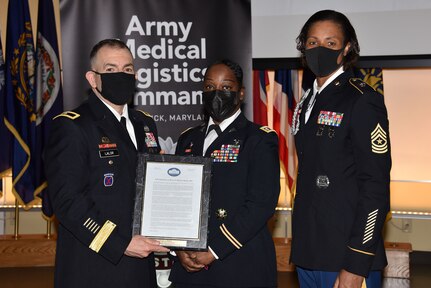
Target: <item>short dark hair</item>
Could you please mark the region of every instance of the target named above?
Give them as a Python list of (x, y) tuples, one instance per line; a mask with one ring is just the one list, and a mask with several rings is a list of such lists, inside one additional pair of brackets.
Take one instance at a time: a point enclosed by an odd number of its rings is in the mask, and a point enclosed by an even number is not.
[(343, 14), (339, 12), (332, 10), (321, 10), (312, 15), (307, 21), (302, 28), (299, 35), (296, 39), (297, 46), (297, 50), (301, 52), (301, 57), (303, 64), (306, 64), (304, 54), (306, 43), (307, 36), (310, 28), (314, 23), (322, 21), (331, 21), (340, 26), (342, 32), (344, 37), (344, 41), (343, 46), (350, 42), (350, 48), (347, 54), (344, 58), (344, 64), (343, 62), (344, 69), (350, 68), (358, 61), (360, 49), (355, 30), (347, 17)]
[(234, 74), (236, 79), (239, 84), (240, 87), (243, 87), (243, 71), (240, 65), (237, 63), (229, 59), (224, 59), (216, 61), (209, 66), (208, 67), (205, 73), (204, 77), (206, 77), (208, 70), (212, 67), (216, 65), (222, 64), (227, 66)]
[(129, 48), (124, 42), (119, 39), (113, 38), (109, 38), (111, 39), (105, 39), (100, 41), (96, 44), (93, 47), (90, 53), (90, 63), (92, 64), (94, 59), (98, 52), (102, 47), (107, 47), (121, 49), (125, 49), (129, 51), (131, 53)]

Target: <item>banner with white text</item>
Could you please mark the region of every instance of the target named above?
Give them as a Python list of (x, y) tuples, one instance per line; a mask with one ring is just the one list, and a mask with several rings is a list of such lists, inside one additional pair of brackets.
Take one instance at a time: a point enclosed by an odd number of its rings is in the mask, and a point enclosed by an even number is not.
[(244, 84), (249, 96), (243, 108), (248, 118), (252, 120), (251, 77), (251, 9), (249, 0), (183, 0), (179, 1), (165, 0), (145, 0), (141, 1), (127, 0), (120, 1), (112, 0), (60, 0), (61, 14), (62, 50), (64, 84), (64, 104), (66, 110), (74, 109), (88, 96), (89, 85), (84, 76), (89, 67), (89, 53), (94, 44), (105, 38), (118, 38), (127, 43), (135, 59), (135, 66), (137, 74), (137, 91), (134, 98), (135, 107), (150, 113), (156, 122), (162, 147), (169, 153), (173, 153), (178, 136), (186, 128), (198, 125), (203, 120), (202, 99), (202, 80), (207, 66), (217, 60), (227, 58), (239, 63), (244, 71)]

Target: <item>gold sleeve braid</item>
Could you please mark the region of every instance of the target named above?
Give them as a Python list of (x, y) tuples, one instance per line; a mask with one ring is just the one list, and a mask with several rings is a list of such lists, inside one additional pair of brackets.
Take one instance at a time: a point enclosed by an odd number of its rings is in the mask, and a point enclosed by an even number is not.
[(232, 244), (234, 246), (238, 249), (242, 248), (243, 245), (230, 233), (224, 224), (223, 223), (220, 227), (220, 229), (224, 235)]
[(116, 224), (108, 220), (107, 220), (100, 230), (94, 238), (89, 247), (91, 249), (97, 253), (98, 253), (115, 228)]

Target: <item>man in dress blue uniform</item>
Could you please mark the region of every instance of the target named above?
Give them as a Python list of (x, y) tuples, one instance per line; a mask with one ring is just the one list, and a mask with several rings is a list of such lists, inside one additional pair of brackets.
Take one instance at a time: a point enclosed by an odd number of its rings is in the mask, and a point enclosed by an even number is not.
[(91, 70), (86, 73), (86, 77), (92, 89), (89, 99), (74, 111), (65, 112), (55, 117), (49, 141), (45, 153), (46, 170), (48, 181), (48, 192), (55, 214), (59, 221), (55, 273), (55, 287), (63, 288), (90, 287), (156, 287), (153, 251), (168, 252), (156, 241), (140, 236), (132, 236), (132, 224), (135, 190), (135, 181), (137, 157), (138, 152), (156, 153), (160, 152), (155, 122), (146, 113), (129, 109), (127, 102), (133, 97), (135, 89), (135, 74), (132, 55), (127, 47), (122, 41), (114, 39), (106, 39), (95, 45), (90, 55)]
[(210, 207), (208, 252), (191, 252), (177, 251), (179, 261), (175, 261), (171, 274), (171, 280), (176, 288), (191, 287), (277, 287), (277, 279), (275, 251), (271, 235), (267, 228), (267, 221), (274, 213), (279, 193), (280, 178), (277, 134), (267, 127), (261, 127), (247, 120), (240, 110), (240, 105), (244, 97), (244, 90), (242, 86), (242, 71), (239, 65), (225, 59), (210, 66), (205, 74), (203, 98), (205, 109), (210, 116), (208, 122), (184, 132), (179, 138), (176, 153), (180, 155), (195, 155), (213, 158), (213, 171)]
[(297, 39), (298, 49), (305, 57), (306, 64), (316, 76), (313, 88), (304, 95), (295, 110), (293, 131), (299, 160), (296, 194), (292, 221), (292, 248), (291, 261), (296, 264), (301, 287), (340, 287), (359, 288), (363, 283), (372, 288), (381, 287), (381, 271), (387, 264), (381, 232), (389, 209), (389, 189), (391, 164), (388, 121), (383, 96), (360, 80), (354, 78), (351, 67), (358, 57), (359, 47), (355, 32), (348, 19), (341, 13), (329, 10), (317, 12), (306, 22)]

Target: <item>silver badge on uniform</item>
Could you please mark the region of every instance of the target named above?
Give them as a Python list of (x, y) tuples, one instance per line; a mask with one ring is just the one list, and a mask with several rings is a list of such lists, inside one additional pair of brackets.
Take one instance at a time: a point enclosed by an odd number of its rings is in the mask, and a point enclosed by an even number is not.
[(330, 138), (334, 138), (335, 136), (335, 129), (333, 127), (329, 127), (328, 132), (328, 137)]
[(319, 137), (323, 135), (324, 127), (324, 125), (320, 125), (319, 124), (318, 129), (316, 133), (316, 136), (320, 136)]
[(328, 176), (324, 175), (319, 175), (318, 177), (317, 175), (316, 181), (316, 185), (318, 188), (322, 188), (325, 189), (329, 186), (330, 182)]
[(217, 218), (222, 219), (228, 218), (227, 217), (227, 211), (224, 209), (222, 208), (218, 208), (216, 212)]

